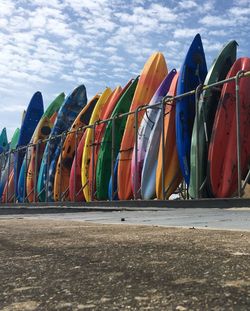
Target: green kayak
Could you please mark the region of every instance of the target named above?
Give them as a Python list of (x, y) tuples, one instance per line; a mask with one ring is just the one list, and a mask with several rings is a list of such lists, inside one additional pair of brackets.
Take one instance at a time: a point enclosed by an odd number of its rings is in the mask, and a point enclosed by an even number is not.
[[(209, 197), (210, 195), (206, 180), (207, 172), (207, 165), (208, 149), (215, 115), (221, 92), (222, 85), (219, 87), (204, 90), (200, 97), (198, 104), (198, 114), (196, 114), (192, 135), (190, 161), (190, 176), (189, 195), (193, 198), (198, 198), (198, 194), (196, 188), (197, 183), (196, 168), (198, 165), (198, 175), (199, 197)], [(225, 79), (228, 72), (236, 59), (237, 41), (230, 41), (228, 44), (224, 45), (217, 58), (214, 60), (205, 80), (204, 85), (208, 85)], [(197, 140), (196, 118), (198, 118), (198, 143)], [(198, 144), (198, 149), (199, 159), (198, 162), (196, 153)]]
[(14, 133), (11, 139), (10, 146), (10, 150), (14, 150), (16, 148), (18, 141), (20, 130), (21, 129), (17, 128)]
[[(98, 200), (108, 200), (108, 190), (109, 182), (111, 174), (111, 159), (112, 155), (111, 151), (112, 143), (112, 122), (110, 121), (107, 125), (103, 138), (98, 156), (96, 174), (96, 196)], [(131, 84), (123, 95), (118, 102), (115, 108), (112, 113), (111, 117), (128, 112), (130, 108), (139, 77), (137, 77)], [(119, 151), (122, 138), (126, 123), (127, 117), (116, 119), (115, 124), (115, 129), (114, 158), (115, 160)]]

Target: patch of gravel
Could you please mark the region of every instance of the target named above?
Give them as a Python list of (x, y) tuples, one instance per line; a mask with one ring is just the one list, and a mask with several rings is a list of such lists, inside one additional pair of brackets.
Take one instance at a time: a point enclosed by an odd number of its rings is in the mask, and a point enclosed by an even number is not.
[(9, 219), (0, 221), (0, 309), (5, 311), (10, 310), (250, 310), (250, 232), (186, 229), (127, 225), (123, 223), (119, 225), (107, 225), (70, 221), (37, 220), (27, 219)]

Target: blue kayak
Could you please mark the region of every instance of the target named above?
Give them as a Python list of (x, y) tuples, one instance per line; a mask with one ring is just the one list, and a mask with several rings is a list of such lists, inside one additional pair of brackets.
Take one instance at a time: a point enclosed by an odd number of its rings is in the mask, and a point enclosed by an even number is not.
[[(46, 144), (46, 147), (43, 156), (42, 162), (40, 168), (38, 177), (37, 190), (39, 201), (45, 202), (46, 198), (46, 191), (48, 201), (53, 201), (53, 191), (55, 172), (57, 161), (59, 157), (60, 153), (60, 137), (57, 137)], [(73, 90), (73, 92), (69, 95), (67, 97), (59, 110), (57, 118), (50, 134), (50, 138), (59, 135), (68, 130), (69, 130), (72, 124), (79, 113), (87, 103), (86, 89), (84, 85), (80, 85), (80, 86)]]
[[(17, 148), (28, 145), (30, 141), (34, 131), (38, 123), (44, 112), (43, 104), (43, 100), (41, 92), (37, 91), (33, 96), (30, 101), (21, 126), (19, 137), (17, 145)], [(15, 195), (18, 201), (22, 199), (18, 197), (18, 182), (21, 168), (22, 164), (25, 154), (26, 150), (24, 148), (15, 154), (14, 171), (14, 175)]]
[[(191, 139), (195, 113), (195, 95), (189, 95), (176, 101), (176, 135), (178, 156), (182, 173), (187, 185), (189, 185), (190, 177), (190, 159)], [(196, 89), (198, 85), (203, 84), (207, 73), (206, 61), (200, 34), (197, 34), (194, 39), (188, 51), (181, 69), (177, 86), (177, 96), (190, 91)]]
[(117, 187), (118, 187), (117, 179), (118, 171), (119, 157), (119, 153), (118, 153), (114, 167), (114, 181), (113, 194), (112, 191), (112, 177), (111, 175), (109, 183), (108, 192), (109, 200), (119, 200), (118, 195), (118, 191)]

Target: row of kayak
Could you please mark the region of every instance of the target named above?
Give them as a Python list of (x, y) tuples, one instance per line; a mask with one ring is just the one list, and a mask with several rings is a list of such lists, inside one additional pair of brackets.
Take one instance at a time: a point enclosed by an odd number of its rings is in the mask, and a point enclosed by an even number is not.
[[(112, 90), (108, 88), (88, 101), (85, 86), (81, 85), (65, 98), (65, 94), (61, 93), (48, 107), (44, 113), (42, 94), (36, 91), (23, 115), (21, 128), (16, 130), (9, 145), (5, 128), (0, 135), (1, 168), (0, 193), (3, 202), (66, 201), (82, 201), (118, 199), (127, 200), (135, 198), (150, 199), (168, 199), (184, 179), (191, 198), (199, 197), (230, 197), (235, 195), (237, 188), (237, 155), (236, 118), (236, 83), (234, 79), (226, 83), (205, 89), (199, 93), (197, 106), (194, 93), (176, 99), (173, 97), (195, 90), (200, 85), (210, 85), (222, 80), (234, 77), (240, 72), (250, 72), (250, 59), (246, 57), (236, 59), (237, 41), (231, 41), (224, 46), (208, 71), (200, 35), (197, 34), (191, 44), (179, 72), (174, 69), (169, 71), (163, 54), (159, 52), (153, 54), (146, 62), (140, 76), (130, 80), (123, 88), (119, 86)], [(243, 179), (247, 174), (250, 157), (250, 76), (242, 74), (239, 83), (241, 174)], [(148, 109), (138, 109), (146, 104)], [(136, 114), (127, 114), (136, 110)]]

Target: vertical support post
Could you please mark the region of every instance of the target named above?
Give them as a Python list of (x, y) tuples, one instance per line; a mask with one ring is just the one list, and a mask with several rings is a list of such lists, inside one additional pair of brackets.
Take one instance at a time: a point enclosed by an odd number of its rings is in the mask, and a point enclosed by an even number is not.
[(111, 146), (111, 192), (112, 198), (111, 196), (111, 201), (113, 201), (114, 195), (114, 175), (115, 157), (115, 123), (116, 117), (113, 117), (112, 120), (112, 129)]
[[(5, 203), (8, 203), (9, 189), (9, 184), (10, 170), (11, 162), (12, 152), (14, 151), (10, 150), (9, 152), (8, 165), (7, 178), (7, 182), (6, 186), (7, 184), (6, 193), (6, 198)], [(12, 161), (13, 163), (15, 162), (13, 161)], [(14, 158), (14, 153), (13, 156)]]
[(134, 185), (135, 189), (134, 190), (134, 199), (137, 200), (138, 196), (138, 161), (138, 114), (140, 107), (138, 107), (135, 111), (134, 127), (135, 129), (134, 131), (135, 143), (134, 147), (135, 151), (135, 168)]
[(243, 182), (241, 191), (242, 190), (243, 191), (245, 189), (246, 185), (248, 182), (250, 175), (250, 169), (249, 169), (244, 181)]
[(164, 126), (165, 116), (165, 106), (164, 99), (162, 99), (161, 108), (161, 129), (162, 127), (161, 135), (162, 153), (162, 177), (161, 175), (162, 183), (162, 200), (165, 200), (165, 149), (165, 130)]
[(92, 180), (90, 185), (91, 189), (91, 201), (94, 201), (94, 184), (93, 179), (94, 181), (95, 165), (95, 134), (96, 126), (98, 123), (98, 121), (97, 121), (93, 124), (92, 131), (92, 141), (91, 145), (92, 149), (91, 148), (92, 160), (91, 166)]
[(37, 184), (38, 168), (38, 161), (39, 149), (41, 141), (42, 140), (38, 140), (37, 144), (33, 147), (37, 148), (35, 150), (35, 164), (34, 179), (33, 196), (33, 200), (34, 204), (36, 202), (37, 190)]
[(0, 153), (0, 180), (2, 177), (2, 173), (4, 166), (5, 153), (4, 151), (1, 155)]
[(68, 134), (67, 132), (63, 132), (61, 135), (60, 142), (60, 153), (58, 161), (60, 161), (59, 164), (60, 164), (59, 169), (59, 177), (60, 175), (59, 180), (59, 202), (61, 202), (63, 198), (62, 197), (62, 190), (61, 192), (62, 188), (62, 153), (63, 149), (64, 139), (67, 135)]
[(241, 197), (241, 142), (240, 123), (240, 95), (239, 90), (240, 92), (239, 86), (239, 82), (241, 74), (242, 76), (243, 71), (242, 70), (238, 72), (235, 79), (235, 83), (236, 101), (236, 132), (237, 142), (236, 140), (237, 146), (237, 160), (238, 184), (238, 197)]
[(200, 162), (199, 155), (199, 127), (198, 129), (199, 123), (199, 102), (200, 92), (202, 88), (202, 85), (200, 85), (196, 88), (195, 93), (195, 124), (194, 124), (196, 132), (196, 149), (195, 158), (196, 162), (195, 171), (195, 181), (196, 179), (195, 188), (195, 195), (196, 199), (199, 199), (200, 197), (200, 190), (199, 192), (200, 186), (200, 182), (199, 177), (200, 177), (199, 173), (200, 169), (199, 160)]
[(23, 188), (23, 203), (25, 203), (26, 199), (26, 177), (27, 173), (28, 159), (29, 149), (30, 145), (28, 145), (26, 146), (25, 157), (24, 170), (24, 174), (23, 179), (24, 177)]
[(78, 139), (78, 130), (77, 128), (74, 134), (75, 136), (74, 153), (74, 175), (73, 179), (74, 177), (73, 184), (73, 201), (76, 202), (76, 177), (77, 161), (77, 155)]
[(15, 162), (17, 163), (18, 162), (19, 158), (20, 154), (19, 156), (20, 147), (17, 147), (15, 151), (17, 155), (16, 154), (16, 159), (17, 161), (14, 161), (14, 177), (13, 175), (14, 183), (14, 194), (13, 198), (15, 204), (16, 202), (16, 186), (17, 170), (17, 165), (15, 165)]
[(48, 189), (49, 179), (49, 175), (50, 159), (50, 143), (53, 138), (54, 140), (53, 136), (51, 140), (51, 138), (49, 138), (48, 143), (48, 149), (47, 162), (46, 173), (45, 188), (45, 201), (47, 204), (48, 200)]

